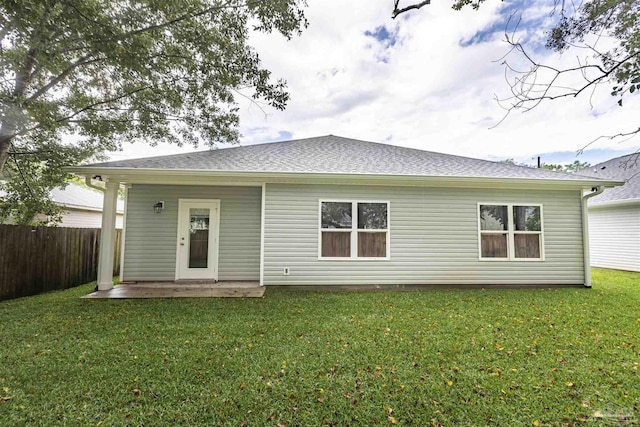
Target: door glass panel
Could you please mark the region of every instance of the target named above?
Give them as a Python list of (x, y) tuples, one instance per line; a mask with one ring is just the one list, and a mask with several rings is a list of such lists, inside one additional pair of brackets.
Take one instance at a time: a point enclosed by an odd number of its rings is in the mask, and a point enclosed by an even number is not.
[(208, 264), (210, 213), (210, 209), (196, 209), (192, 208), (189, 210), (190, 224), (189, 249), (188, 268), (207, 268)]

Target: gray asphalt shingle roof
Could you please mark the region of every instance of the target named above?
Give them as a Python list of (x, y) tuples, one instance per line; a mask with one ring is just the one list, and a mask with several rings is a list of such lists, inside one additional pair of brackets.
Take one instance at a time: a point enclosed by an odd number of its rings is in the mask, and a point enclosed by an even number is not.
[(244, 172), (355, 174), (415, 176), (471, 177), (594, 181), (588, 177), (471, 158), (328, 135), (320, 137), (219, 149), (183, 154), (99, 163), (86, 166), (98, 168), (120, 168)]
[(625, 185), (617, 187), (606, 189), (603, 193), (590, 199), (588, 203), (598, 203), (625, 200), (640, 200), (640, 153), (633, 153), (606, 161), (579, 172), (579, 174), (609, 180), (625, 181)]
[[(92, 189), (86, 188), (76, 184), (71, 183), (63, 189), (55, 188), (51, 191), (51, 197), (54, 202), (71, 208), (79, 208), (77, 209), (88, 208), (102, 210), (104, 197), (102, 193)], [(118, 198), (117, 203), (117, 212), (123, 212), (124, 206), (124, 201)]]

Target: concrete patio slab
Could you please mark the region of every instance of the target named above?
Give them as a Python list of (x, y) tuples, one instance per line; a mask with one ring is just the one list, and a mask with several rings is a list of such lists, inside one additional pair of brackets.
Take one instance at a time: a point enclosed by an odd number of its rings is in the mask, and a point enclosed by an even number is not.
[(124, 283), (116, 285), (113, 289), (106, 291), (97, 291), (84, 296), (81, 298), (94, 299), (118, 299), (141, 298), (259, 298), (263, 297), (266, 287), (260, 286), (258, 282), (220, 282), (216, 283), (208, 282), (146, 282), (144, 283)]

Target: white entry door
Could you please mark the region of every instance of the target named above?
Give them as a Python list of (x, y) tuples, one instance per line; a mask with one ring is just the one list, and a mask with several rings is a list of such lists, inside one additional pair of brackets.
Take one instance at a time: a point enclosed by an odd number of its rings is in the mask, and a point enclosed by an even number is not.
[(220, 201), (208, 199), (179, 199), (178, 232), (176, 269), (176, 279), (199, 279), (218, 280), (218, 248)]

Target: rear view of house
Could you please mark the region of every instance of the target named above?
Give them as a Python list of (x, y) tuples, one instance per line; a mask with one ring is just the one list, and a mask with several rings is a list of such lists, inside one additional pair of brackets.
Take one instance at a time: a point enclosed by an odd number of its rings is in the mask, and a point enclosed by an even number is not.
[[(330, 136), (169, 156), (103, 163), (71, 168), (75, 174), (106, 180), (104, 235), (108, 237), (114, 220), (115, 192), (120, 184), (127, 187), (124, 233), (124, 262), (121, 279), (127, 281), (238, 280), (258, 281), (263, 285), (350, 286), (445, 284), (464, 285), (590, 285), (586, 233), (586, 201), (592, 189), (621, 184), (617, 182), (338, 137)], [(101, 259), (105, 271), (98, 284), (103, 290), (110, 287), (108, 250)]]

